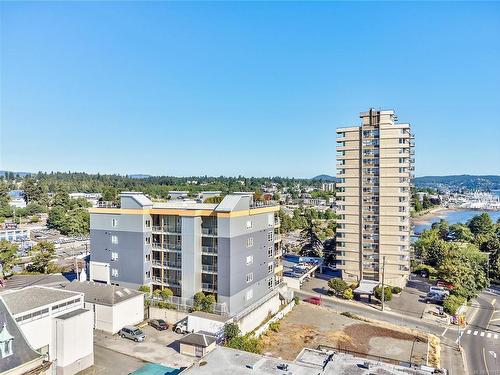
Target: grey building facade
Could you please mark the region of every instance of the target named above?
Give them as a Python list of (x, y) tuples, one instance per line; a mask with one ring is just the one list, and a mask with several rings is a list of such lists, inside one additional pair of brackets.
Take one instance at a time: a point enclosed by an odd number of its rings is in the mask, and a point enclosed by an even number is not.
[(207, 204), (181, 201), (153, 204), (143, 193), (121, 193), (121, 208), (91, 208), (91, 237), (90, 280), (135, 288), (146, 283), (156, 289), (170, 288), (175, 296), (190, 299), (199, 291), (214, 295), (219, 304), (224, 304), (229, 314), (234, 314), (251, 305), (274, 290), (281, 281), (283, 272), (280, 227), (277, 215), (279, 207), (274, 205), (256, 205), (251, 195), (228, 195), (218, 204)]

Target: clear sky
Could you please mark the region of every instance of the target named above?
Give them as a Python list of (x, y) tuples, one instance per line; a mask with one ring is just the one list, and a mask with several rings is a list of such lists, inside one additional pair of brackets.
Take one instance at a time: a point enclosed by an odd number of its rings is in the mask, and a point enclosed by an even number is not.
[(422, 3), (400, 2), (316, 2), (235, 3), (133, 2), (4, 2), (0, 3), (1, 83), (1, 132), (0, 169), (23, 171), (80, 171), (110, 173), (142, 173), (158, 175), (226, 175), (311, 177), (320, 173), (335, 174), (335, 128), (359, 123), (358, 113), (370, 107), (396, 110), (401, 122), (411, 122), (416, 138), (416, 175), (475, 174), (500, 174), (500, 3), (432, 2)]

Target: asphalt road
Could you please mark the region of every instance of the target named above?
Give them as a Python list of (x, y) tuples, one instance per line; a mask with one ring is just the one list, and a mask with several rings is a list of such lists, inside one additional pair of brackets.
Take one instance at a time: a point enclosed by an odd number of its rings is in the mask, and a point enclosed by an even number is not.
[(500, 374), (500, 288), (491, 288), (487, 291), (480, 294), (477, 299), (473, 302), (472, 309), (472, 314), (469, 322), (462, 334), (460, 342), (465, 351), (468, 374), (473, 374), (496, 375)]

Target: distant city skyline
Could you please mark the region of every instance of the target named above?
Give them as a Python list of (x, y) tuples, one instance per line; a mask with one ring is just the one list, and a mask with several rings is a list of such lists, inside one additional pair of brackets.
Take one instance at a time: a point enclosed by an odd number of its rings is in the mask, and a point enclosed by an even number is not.
[(141, 174), (175, 176), (278, 176), (308, 178), (321, 174), (335, 175), (335, 130), (340, 127), (360, 125), (359, 113), (371, 107), (396, 110), (400, 122), (411, 124), (416, 140), (416, 176), (441, 175), (500, 175), (500, 123), (495, 115), (500, 107), (500, 3), (368, 2), (265, 3), (95, 2), (1, 2), (0, 13), (0, 170), (35, 172), (68, 171), (109, 174)]

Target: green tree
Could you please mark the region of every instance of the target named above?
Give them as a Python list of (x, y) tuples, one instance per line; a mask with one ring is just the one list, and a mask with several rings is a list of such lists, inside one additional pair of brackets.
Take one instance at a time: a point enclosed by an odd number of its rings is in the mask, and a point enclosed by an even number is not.
[(440, 238), (444, 240), (447, 239), (449, 232), (449, 225), (447, 221), (442, 219), (439, 222), (433, 223), (431, 227), (433, 230), (437, 230), (438, 233)]
[(323, 257), (323, 243), (319, 238), (317, 232), (319, 231), (318, 224), (312, 219), (310, 219), (307, 226), (301, 231), (301, 238), (302, 238), (300, 254), (306, 256)]
[(151, 292), (151, 288), (150, 285), (142, 285), (137, 289), (140, 291), (144, 293), (149, 293)]
[(459, 296), (453, 295), (449, 295), (444, 299), (443, 304), (444, 311), (451, 315), (456, 315), (457, 312), (460, 307), (461, 306), (466, 302), (465, 298)]
[(467, 225), (458, 223), (454, 224), (449, 227), (449, 234), (452, 239), (459, 242), (471, 242), (474, 240), (474, 236)]
[(474, 235), (482, 234), (487, 235), (492, 233), (494, 229), (494, 226), (490, 216), (486, 213), (484, 213), (475, 216), (469, 220), (467, 224), (469, 228)]
[(345, 290), (349, 288), (349, 285), (345, 281), (340, 278), (332, 278), (328, 281), (328, 285), (336, 295), (342, 295)]
[(226, 323), (224, 327), (224, 336), (226, 341), (229, 341), (234, 338), (240, 336), (241, 332), (239, 327), (238, 324), (234, 323)]
[(193, 310), (196, 311), (201, 311), (203, 306), (203, 302), (205, 298), (205, 294), (202, 292), (198, 292), (194, 295), (193, 300)]
[(160, 294), (163, 299), (168, 299), (173, 296), (173, 292), (172, 290), (168, 288), (163, 288), (165, 289), (162, 289)]
[(17, 256), (16, 255), (18, 248), (18, 246), (6, 240), (2, 240), (0, 243), (0, 269), (2, 278), (5, 278), (7, 274), (9, 274), (16, 263)]
[(215, 295), (210, 294), (204, 297), (201, 302), (201, 311), (209, 313), (213, 313), (215, 302), (216, 304), (216, 300), (214, 296)]
[(30, 269), (36, 272), (45, 273), (49, 273), (51, 269), (50, 265), (52, 260), (56, 254), (55, 247), (53, 243), (48, 241), (42, 241), (33, 246), (30, 252), (32, 264)]

